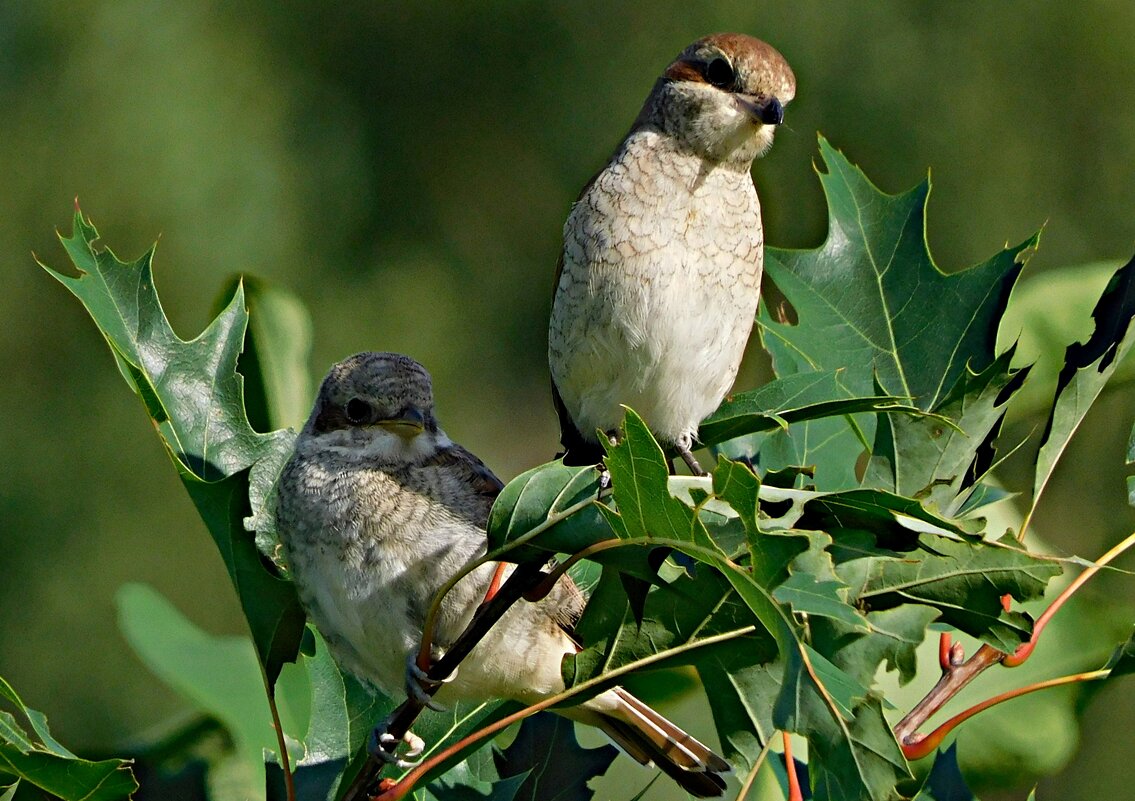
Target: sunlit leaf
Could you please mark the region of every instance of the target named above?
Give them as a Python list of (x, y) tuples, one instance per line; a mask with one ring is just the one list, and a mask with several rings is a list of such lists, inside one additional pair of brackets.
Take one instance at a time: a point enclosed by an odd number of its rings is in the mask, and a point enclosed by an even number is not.
[[(76, 211), (72, 236), (60, 238), (79, 274), (74, 277), (42, 266), (80, 300), (105, 338), (124, 378), (145, 405), (184, 483), (222, 554), (246, 615), (269, 683), (274, 681), (283, 663), (295, 658), (305, 619), (292, 586), (270, 574), (263, 566), (251, 535), (244, 530), (244, 518), (257, 511), (249, 506), (249, 482), (269, 486), (292, 444), (288, 432), (258, 433), (250, 425), (244, 409), (244, 380), (237, 370), (248, 319), (243, 290), (239, 283), (230, 301), (200, 335), (189, 342), (178, 337), (168, 322), (155, 290), (151, 268), (154, 249), (132, 263), (123, 263), (109, 250), (97, 248), (98, 231)], [(262, 504), (268, 493), (262, 489), (258, 497)]]
[(48, 729), (46, 717), (42, 713), (27, 706), (9, 683), (0, 677), (0, 701), (10, 705), (29, 725), (30, 731), (10, 712), (0, 709), (0, 778), (6, 782), (10, 779), (16, 780), (0, 788), (0, 801), (14, 798), (20, 780), (66, 801), (114, 801), (131, 796), (138, 786), (127, 760), (113, 759), (91, 761), (77, 757), (55, 740)]
[[(840, 371), (840, 384), (856, 397), (882, 393), (907, 399), (922, 410), (934, 410), (968, 369), (980, 374), (994, 361), (998, 324), (1023, 262), (1037, 243), (1036, 236), (973, 268), (946, 275), (935, 266), (924, 239), (929, 180), (900, 196), (881, 193), (861, 172), (821, 137), (819, 150), (827, 172), (819, 172), (829, 208), (829, 228), (826, 242), (816, 250), (768, 250), (766, 271), (798, 316), (795, 324), (775, 319), (763, 308), (759, 333), (773, 358), (776, 375), (783, 377), (816, 371)], [(817, 485), (823, 489), (841, 489), (856, 485), (855, 463), (874, 439), (875, 416), (859, 414), (849, 419), (810, 421), (748, 444), (765, 469), (795, 465), (815, 465)]]
[(1135, 340), (1131, 324), (1135, 314), (1135, 257), (1115, 273), (1093, 311), (1095, 329), (1087, 342), (1072, 344), (1067, 348), (1064, 365), (1058, 378), (1056, 396), (1038, 454), (1034, 484), (1034, 505), (1043, 492), (1057, 461), (1089, 409)]

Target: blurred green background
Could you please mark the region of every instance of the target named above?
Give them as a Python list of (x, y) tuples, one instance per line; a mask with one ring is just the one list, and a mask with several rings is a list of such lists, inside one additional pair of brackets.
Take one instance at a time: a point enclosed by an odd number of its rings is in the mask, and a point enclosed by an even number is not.
[[(937, 261), (947, 272), (975, 262), (1047, 226), (1026, 278), (1066, 266), (1130, 256), (1135, 238), (1134, 7), (1128, 2), (751, 2), (690, 2), (246, 3), (79, 2), (0, 3), (0, 305), (4, 384), (0, 403), (0, 671), (31, 705), (47, 712), (60, 739), (82, 753), (105, 753), (126, 746), (186, 706), (140, 667), (116, 629), (113, 593), (124, 581), (148, 581), (210, 631), (240, 633), (244, 626), (222, 565), (140, 408), (120, 381), (106, 347), (76, 301), (35, 265), (31, 253), (60, 268), (68, 265), (52, 231), (69, 231), (74, 196), (121, 258), (135, 258), (159, 237), (155, 278), (174, 326), (188, 339), (201, 329), (224, 278), (243, 270), (294, 290), (311, 308), (315, 327), (313, 375), (357, 349), (409, 352), (432, 369), (444, 427), (506, 478), (553, 455), (558, 437), (546, 386), (545, 325), (562, 224), (572, 199), (625, 132), (656, 76), (684, 45), (706, 32), (737, 30), (764, 37), (784, 53), (796, 71), (799, 90), (773, 151), (755, 167), (770, 245), (814, 247), (825, 234), (825, 206), (812, 165), (819, 130), (889, 192), (905, 190), (934, 170), (928, 236)], [(1060, 551), (1093, 557), (1130, 530), (1134, 519), (1123, 501), (1122, 458), (1134, 406), (1131, 392), (1115, 390), (1094, 410), (1053, 486), (1037, 526)], [(1135, 691), (1119, 685), (1092, 705), (1081, 751), (1065, 772), (1045, 783), (1048, 798), (1126, 797)], [(1098, 597), (1135, 599), (1132, 581), (1112, 576), (1093, 588)], [(1026, 460), (1020, 456), (1004, 476), (1015, 489), (1027, 487)]]

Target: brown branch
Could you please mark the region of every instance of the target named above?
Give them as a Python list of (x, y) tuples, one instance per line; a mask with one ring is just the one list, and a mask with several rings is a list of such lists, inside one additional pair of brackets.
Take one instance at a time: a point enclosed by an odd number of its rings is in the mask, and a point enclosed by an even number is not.
[(984, 643), (969, 660), (958, 664), (952, 664), (960, 655), (960, 651), (955, 647), (939, 650), (948, 652), (948, 658), (942, 659), (942, 676), (929, 692), (899, 723), (894, 730), (900, 746), (907, 755), (925, 738), (917, 730), (948, 701), (982, 672), (1005, 658), (1005, 654)]
[[(901, 748), (908, 759), (917, 759), (926, 755), (949, 730), (988, 706), (1015, 695), (1003, 695), (978, 704), (957, 715), (929, 736), (918, 733), (918, 729), (948, 701), (982, 672), (995, 664), (1001, 663), (1009, 667), (1019, 666), (1030, 657), (1046, 625), (1069, 598), (1108, 563), (1135, 545), (1135, 532), (1100, 557), (1069, 585), (1046, 609), (1036, 622), (1031, 637), (1011, 654), (1005, 654), (987, 645), (982, 645), (970, 660), (962, 662), (964, 657), (960, 644), (951, 644), (949, 634), (942, 634), (939, 645), (939, 660), (943, 675), (930, 691), (893, 729)], [(1006, 595), (1003, 602), (1008, 612), (1010, 598)]]
[(904, 755), (909, 759), (919, 759), (928, 755), (937, 748), (948, 735), (960, 724), (979, 713), (1000, 703), (1037, 691), (1054, 687), (1103, 679), (1108, 677), (1110, 670), (1103, 669), (1094, 671), (1061, 677), (1039, 682), (1023, 687), (1007, 691), (972, 706), (951, 718), (937, 728), (930, 735), (917, 735), (914, 742), (904, 748)]
[[(466, 629), (440, 659), (429, 668), (426, 675), (432, 680), (440, 682), (454, 672), (460, 663), (473, 649), (507, 610), (529, 590), (541, 581), (543, 563), (533, 562), (519, 565), (491, 600), (479, 607)], [(377, 794), (377, 783), (385, 762), (371, 754), (344, 795), (342, 801), (359, 801)], [(407, 698), (387, 720), (386, 731), (392, 736), (392, 742), (384, 746), (391, 754), (425, 707), (412, 698)], [(430, 696), (438, 687), (423, 688)]]
[[(279, 750), (281, 767), (284, 775), (287, 801), (296, 801), (296, 793), (293, 773), (291, 769), (285, 736), (280, 717), (273, 687), (267, 687), (267, 693), (270, 710)], [(267, 679), (265, 675), (265, 682), (267, 686)]]

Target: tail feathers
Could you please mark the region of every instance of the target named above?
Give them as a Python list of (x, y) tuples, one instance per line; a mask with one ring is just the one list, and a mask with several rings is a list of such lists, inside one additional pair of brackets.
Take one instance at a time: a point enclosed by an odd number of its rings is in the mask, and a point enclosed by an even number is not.
[(723, 795), (726, 782), (717, 774), (731, 771), (730, 765), (707, 747), (651, 708), (621, 688), (613, 690), (620, 702), (616, 710), (599, 714), (598, 726), (630, 756), (643, 764), (654, 764), (694, 797), (717, 797)]
[(596, 441), (584, 436), (575, 424), (563, 401), (553, 379), (552, 386), (553, 403), (561, 424), (561, 443), (565, 449), (562, 455), (565, 464), (571, 466), (585, 466), (598, 464), (603, 460), (605, 452), (602, 446)]

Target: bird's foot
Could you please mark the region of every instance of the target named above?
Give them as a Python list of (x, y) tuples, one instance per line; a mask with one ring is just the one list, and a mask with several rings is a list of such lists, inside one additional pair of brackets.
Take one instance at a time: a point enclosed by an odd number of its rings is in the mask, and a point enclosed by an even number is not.
[(694, 476), (707, 476), (710, 474), (703, 470), (698, 462), (692, 453), (692, 448), (694, 441), (693, 434), (682, 434), (675, 444), (677, 451)]
[[(432, 698), (432, 693), (445, 684), (453, 681), (457, 676), (459, 671), (455, 668), (445, 679), (432, 679), (417, 663), (417, 652), (412, 651), (407, 657), (406, 664), (405, 688), (407, 696), (419, 704), (435, 711), (446, 711), (445, 707), (441, 705)], [(431, 664), (437, 661), (441, 656), (435, 657), (431, 654)]]
[[(400, 740), (388, 732), (389, 719), (383, 721), (372, 730), (368, 743), (369, 753), (377, 759), (387, 764), (402, 770), (413, 768), (421, 762), (419, 758), (423, 753), (426, 747), (424, 741), (408, 729), (402, 736)], [(407, 745), (407, 749), (400, 756), (396, 751), (401, 744)]]

